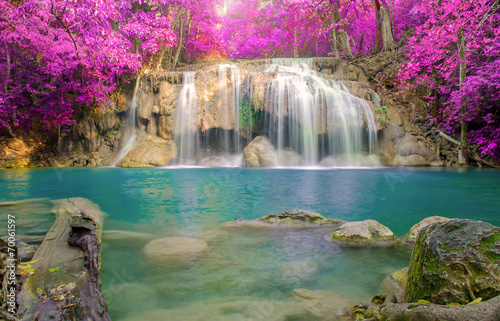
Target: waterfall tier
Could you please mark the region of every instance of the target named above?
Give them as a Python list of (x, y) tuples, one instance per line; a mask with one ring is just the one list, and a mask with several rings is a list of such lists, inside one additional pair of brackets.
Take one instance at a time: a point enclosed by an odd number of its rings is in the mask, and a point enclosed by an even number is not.
[[(175, 140), (178, 152), (175, 164), (187, 166), (191, 165), (214, 166), (243, 166), (242, 150), (257, 136), (264, 135), (268, 137), (277, 155), (293, 155), (300, 160), (300, 164), (308, 166), (324, 165), (328, 166), (357, 165), (367, 164), (365, 160), (371, 156), (377, 141), (377, 127), (372, 106), (365, 100), (351, 94), (344, 84), (314, 70), (313, 59), (273, 59), (254, 69), (241, 68), (236, 64), (221, 64), (199, 70), (180, 73), (156, 73), (149, 76), (138, 109), (140, 128), (149, 134)], [(277, 156), (277, 166), (287, 166), (287, 162)]]

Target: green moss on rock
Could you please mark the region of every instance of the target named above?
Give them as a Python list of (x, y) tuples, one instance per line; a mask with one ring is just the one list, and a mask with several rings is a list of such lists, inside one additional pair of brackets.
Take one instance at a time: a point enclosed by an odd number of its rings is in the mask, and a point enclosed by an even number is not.
[(284, 212), (276, 214), (270, 214), (263, 216), (256, 220), (272, 224), (279, 224), (292, 225), (296, 224), (313, 225), (337, 225), (342, 223), (338, 220), (326, 218), (322, 215), (318, 213), (310, 211), (306, 211), (298, 209), (295, 209)]
[(405, 288), (404, 297), (405, 302), (415, 302), (421, 298), (437, 304), (448, 304), (454, 302), (466, 304), (480, 297), (487, 299), (500, 295), (500, 228), (484, 222), (471, 220), (455, 219), (444, 222), (434, 223), (422, 229), (415, 243), (408, 273), (408, 281)]
[(366, 220), (359, 222), (348, 222), (343, 224), (335, 231), (328, 236), (332, 239), (331, 240), (344, 243), (357, 244), (381, 244), (395, 241), (396, 237), (390, 229), (376, 221), (372, 220)]

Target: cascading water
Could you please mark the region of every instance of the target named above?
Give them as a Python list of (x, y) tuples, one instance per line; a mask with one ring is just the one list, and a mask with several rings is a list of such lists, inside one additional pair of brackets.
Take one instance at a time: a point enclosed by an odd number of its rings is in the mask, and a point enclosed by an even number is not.
[(240, 137), (239, 138), (240, 128), (240, 93), (241, 87), (240, 72), (239, 68), (231, 68), (231, 77), (232, 91), (234, 103), (234, 128), (233, 132), (234, 152), (238, 154), (241, 150)]
[(329, 162), (323, 164), (332, 165), (360, 165), (360, 158), (371, 151), (376, 142), (376, 127), (372, 111), (365, 101), (350, 94), (344, 86), (336, 82), (319, 77), (315, 71), (310, 70), (312, 59), (305, 60), (289, 59), (277, 59), (271, 61), (271, 65), (266, 67), (266, 71), (271, 72), (277, 71), (277, 77), (267, 85), (265, 105), (269, 113), (265, 131), (269, 133), (270, 139), (279, 151), (290, 148), (301, 154), (306, 165), (316, 165), (320, 159), (328, 156)]
[(120, 162), (134, 147), (137, 140), (136, 123), (137, 98), (137, 95), (140, 82), (140, 74), (136, 80), (136, 81), (130, 106), (128, 120), (128, 127), (126, 135), (126, 140), (116, 158), (115, 163), (111, 166), (116, 166), (118, 162)]
[(178, 149), (178, 165), (194, 165), (196, 161), (197, 152), (199, 148), (198, 121), (198, 114), (197, 93), (195, 85), (195, 72), (183, 72), (182, 85), (176, 109), (176, 118), (175, 123), (176, 129), (175, 134), (175, 138)]

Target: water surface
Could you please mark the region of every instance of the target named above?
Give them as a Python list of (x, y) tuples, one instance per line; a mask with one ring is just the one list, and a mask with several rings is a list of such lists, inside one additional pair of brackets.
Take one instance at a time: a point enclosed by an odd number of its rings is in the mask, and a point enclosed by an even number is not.
[[(422, 170), (398, 168), (308, 170), (277, 169), (213, 168), (168, 169), (73, 168), (69, 169), (0, 170), (0, 202), (32, 198), (49, 198), (86, 197), (99, 205), (108, 216), (105, 222), (104, 230), (125, 230), (150, 234), (153, 238), (181, 236), (205, 239), (209, 247), (202, 257), (185, 265), (162, 266), (148, 261), (141, 250), (147, 241), (139, 239), (117, 240), (104, 239), (102, 262), (103, 292), (109, 304), (110, 314), (113, 320), (132, 318), (141, 313), (157, 309), (172, 310), (179, 320), (199, 320), (196, 316), (202, 310), (223, 315), (240, 313), (236, 319), (248, 320), (256, 317), (241, 314), (248, 306), (260, 302), (288, 302), (294, 289), (323, 290), (337, 293), (349, 300), (358, 301), (366, 299), (377, 293), (383, 280), (391, 273), (408, 265), (411, 249), (404, 247), (356, 249), (341, 247), (324, 240), (330, 229), (230, 228), (221, 225), (237, 217), (252, 220), (266, 214), (297, 208), (316, 211), (328, 217), (349, 221), (374, 219), (389, 227), (398, 236), (404, 235), (412, 225), (426, 217), (434, 215), (478, 219), (500, 226), (500, 171), (471, 169), (465, 170), (450, 169)], [(236, 300), (241, 304), (223, 309), (223, 303)]]

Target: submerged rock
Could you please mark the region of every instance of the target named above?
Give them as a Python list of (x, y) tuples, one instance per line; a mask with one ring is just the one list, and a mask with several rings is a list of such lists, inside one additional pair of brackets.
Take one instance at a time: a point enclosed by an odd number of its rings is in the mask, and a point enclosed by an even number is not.
[(392, 243), (396, 240), (396, 237), (390, 229), (374, 220), (364, 220), (366, 221), (354, 222), (348, 222), (343, 224), (335, 231), (328, 236), (333, 241), (355, 245), (380, 245)]
[(256, 220), (259, 221), (274, 224), (281, 224), (292, 225), (296, 224), (313, 225), (337, 225), (342, 223), (338, 220), (326, 218), (322, 215), (315, 212), (295, 209), (284, 212), (276, 214), (268, 214)]
[(423, 299), (433, 303), (446, 304), (456, 302), (464, 305), (478, 298), (485, 300), (500, 295), (500, 228), (484, 222), (464, 219), (454, 219), (444, 222), (434, 223), (424, 228), (420, 233), (415, 244), (408, 272), (408, 281), (405, 288), (404, 297), (405, 302), (414, 302)]
[(412, 226), (409, 231), (406, 240), (406, 242), (411, 244), (416, 242), (416, 238), (417, 239), (420, 232), (423, 228), (433, 223), (440, 222), (444, 222), (449, 220), (451, 219), (439, 216), (434, 216), (426, 218), (413, 226)]
[(121, 167), (146, 167), (165, 166), (169, 164), (172, 158), (176, 157), (177, 149), (173, 140), (166, 140), (159, 137), (149, 135), (145, 135), (137, 141), (136, 145), (117, 165)]
[(182, 237), (167, 237), (154, 240), (150, 242), (144, 247), (143, 251), (146, 257), (152, 262), (164, 265), (177, 264), (186, 264), (198, 258), (207, 250), (208, 245), (205, 241), (201, 239)]
[(243, 150), (245, 161), (247, 167), (275, 167), (278, 165), (278, 161), (276, 152), (272, 144), (266, 136), (258, 136), (247, 145)]

